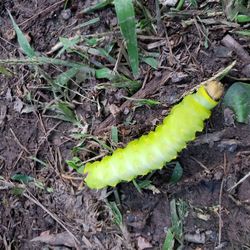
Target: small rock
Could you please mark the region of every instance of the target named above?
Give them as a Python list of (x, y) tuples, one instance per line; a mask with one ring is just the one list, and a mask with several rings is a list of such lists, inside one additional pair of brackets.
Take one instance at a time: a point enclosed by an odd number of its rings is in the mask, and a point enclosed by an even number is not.
[(205, 242), (205, 234), (203, 233), (196, 233), (194, 234), (185, 234), (184, 238), (186, 241), (198, 244), (204, 244)]
[(178, 83), (182, 82), (182, 81), (187, 79), (188, 78), (188, 74), (186, 74), (182, 72), (177, 72), (173, 73), (171, 77), (172, 83)]
[(160, 3), (165, 6), (172, 6), (173, 7), (177, 4), (178, 0), (160, 0)]
[(235, 116), (234, 112), (230, 109), (229, 108), (225, 108), (223, 112), (224, 114), (224, 122), (225, 126), (231, 126), (235, 127), (235, 123), (234, 120)]
[(111, 104), (110, 106), (109, 104), (109, 109), (111, 114), (115, 117), (119, 114), (120, 111), (119, 106), (118, 108), (115, 104)]
[(111, 26), (114, 26), (112, 27), (116, 26), (118, 22), (117, 23), (117, 18), (115, 17), (116, 18), (112, 18), (110, 21)]
[(198, 216), (196, 217), (202, 220), (207, 221), (209, 220), (211, 216), (209, 214), (197, 213), (196, 215)]
[(231, 152), (231, 153), (235, 152), (239, 145), (240, 147), (241, 143), (241, 142), (237, 140), (233, 139), (225, 139), (227, 140), (223, 140), (219, 143), (218, 147), (220, 150), (220, 152), (227, 151)]
[(11, 90), (9, 87), (6, 92), (6, 96), (5, 97), (7, 101), (12, 102), (13, 98), (12, 95)]
[(214, 50), (214, 55), (218, 58), (227, 58), (232, 56), (232, 50), (224, 46), (217, 46), (219, 47), (215, 47)]
[(125, 114), (123, 115), (128, 115), (130, 111), (129, 108), (125, 107), (123, 113)]
[(142, 212), (138, 211), (134, 211), (132, 212), (128, 212), (128, 213), (125, 218), (126, 224), (134, 228), (139, 229), (143, 229), (145, 227), (147, 218), (147, 214), (145, 217), (145, 214)]
[(217, 180), (221, 180), (222, 179), (224, 174), (223, 171), (216, 171), (214, 174), (214, 179)]
[(140, 236), (137, 238), (137, 242), (138, 248), (139, 250), (143, 250), (149, 248), (153, 247), (152, 246), (146, 239)]
[(71, 18), (72, 14), (71, 10), (70, 9), (66, 9), (62, 11), (61, 14), (62, 18), (65, 20), (67, 20)]
[(15, 101), (14, 100), (14, 105), (13, 109), (17, 112), (20, 113), (24, 105), (22, 101), (17, 97)]

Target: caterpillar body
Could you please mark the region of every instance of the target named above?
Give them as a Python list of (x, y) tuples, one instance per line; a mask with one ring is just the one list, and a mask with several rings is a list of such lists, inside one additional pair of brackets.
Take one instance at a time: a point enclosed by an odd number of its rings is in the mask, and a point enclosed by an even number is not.
[(218, 81), (211, 81), (205, 86), (201, 86), (196, 93), (188, 95), (178, 104), (173, 107), (169, 115), (164, 119), (162, 124), (156, 127), (155, 131), (151, 131), (150, 133), (130, 142), (125, 148), (115, 150), (111, 156), (106, 156), (100, 161), (96, 161), (92, 163), (86, 163), (82, 174), (86, 174), (85, 182), (90, 188), (99, 189), (109, 186), (115, 186), (122, 181), (130, 181), (139, 175), (144, 175), (153, 170), (160, 169), (168, 162), (176, 158), (178, 153), (186, 147), (187, 142), (194, 140), (196, 132), (203, 130), (204, 120), (210, 117), (211, 109), (217, 105), (217, 101), (223, 93), (223, 87)]

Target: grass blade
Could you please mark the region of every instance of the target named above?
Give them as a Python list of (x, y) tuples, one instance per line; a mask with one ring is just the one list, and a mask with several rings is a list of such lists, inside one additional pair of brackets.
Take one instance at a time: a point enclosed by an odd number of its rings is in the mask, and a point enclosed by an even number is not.
[(244, 30), (240, 31), (235, 31), (235, 33), (243, 36), (250, 36), (250, 30)]
[(96, 18), (90, 19), (90, 20), (80, 24), (73, 28), (73, 30), (75, 30), (88, 26), (95, 24), (99, 22), (100, 22), (100, 18), (98, 17)]
[(60, 57), (64, 52), (69, 50), (69, 49), (74, 47), (80, 40), (80, 37), (76, 36), (78, 37), (76, 37), (72, 39), (70, 39), (62, 37), (59, 38), (60, 42), (63, 46), (63, 47), (58, 53), (56, 56), (56, 57)]
[(171, 230), (172, 229), (168, 229), (166, 237), (163, 245), (162, 250), (172, 250), (174, 246), (175, 241), (174, 236), (174, 235)]
[(6, 76), (11, 77), (13, 74), (6, 68), (2, 66), (0, 66), (0, 74), (2, 74)]
[(71, 68), (65, 72), (62, 73), (58, 76), (56, 78), (53, 82), (53, 86), (55, 91), (60, 91), (62, 87), (63, 88), (67, 86), (69, 81), (79, 72), (80, 67), (73, 67)]
[(114, 1), (112, 0), (105, 0), (103, 1), (102, 1), (94, 5), (87, 8), (80, 12), (80, 14), (84, 14), (92, 12), (98, 10), (102, 9), (109, 5)]
[(183, 169), (179, 162), (177, 162), (175, 166), (172, 174), (170, 180), (170, 182), (175, 184), (176, 183), (182, 178), (183, 173)]
[(35, 52), (33, 48), (30, 45), (27, 39), (18, 26), (14, 20), (14, 19), (11, 14), (9, 10), (8, 9), (8, 13), (10, 17), (14, 28), (17, 35), (18, 41), (19, 44), (25, 54), (29, 57), (33, 57), (35, 56)]
[(71, 67), (80, 67), (90, 74), (91, 75), (95, 75), (95, 69), (94, 69), (90, 67), (85, 64), (69, 61), (46, 57), (44, 56), (40, 56), (42, 57), (38, 57), (19, 59), (3, 59), (5, 60), (0, 59), (0, 65), (3, 64), (7, 64), (18, 65), (23, 64), (36, 65), (40, 65), (49, 64), (62, 66)]
[(134, 7), (132, 1), (133, 0), (115, 0), (114, 3), (117, 16), (122, 34), (126, 42), (127, 50), (129, 58), (130, 65), (134, 76), (138, 76), (139, 72), (138, 48), (136, 30), (136, 24)]
[(118, 130), (116, 126), (112, 126), (111, 129), (111, 137), (112, 141), (116, 144), (118, 144), (119, 141), (118, 136)]

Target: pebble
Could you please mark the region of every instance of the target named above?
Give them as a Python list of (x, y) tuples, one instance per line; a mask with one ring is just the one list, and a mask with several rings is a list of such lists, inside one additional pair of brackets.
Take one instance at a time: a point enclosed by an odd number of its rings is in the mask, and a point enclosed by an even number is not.
[(66, 9), (62, 11), (61, 14), (62, 18), (65, 20), (67, 20), (71, 18), (72, 14), (71, 10), (70, 9)]
[(185, 238), (186, 241), (199, 244), (204, 244), (205, 242), (205, 234), (203, 233), (197, 233), (193, 234), (185, 234), (184, 238)]
[(177, 4), (178, 0), (160, 0), (160, 3), (165, 6), (172, 6), (173, 7)]
[(172, 83), (179, 83), (186, 80), (188, 77), (188, 75), (182, 72), (176, 72), (174, 73), (173, 73), (171, 77)]
[(232, 153), (235, 152), (239, 145), (240, 146), (241, 146), (241, 142), (237, 140), (233, 139), (224, 139), (226, 140), (222, 140), (218, 145), (218, 149), (219, 147), (220, 152), (227, 151)]

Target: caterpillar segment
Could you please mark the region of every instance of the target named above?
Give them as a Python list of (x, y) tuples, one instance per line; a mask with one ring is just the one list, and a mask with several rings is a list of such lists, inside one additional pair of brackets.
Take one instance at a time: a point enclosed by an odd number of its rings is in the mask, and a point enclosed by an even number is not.
[(130, 181), (140, 175), (145, 175), (153, 170), (160, 169), (168, 162), (176, 158), (179, 152), (185, 148), (188, 142), (194, 140), (196, 132), (202, 132), (204, 125), (204, 121), (210, 117), (211, 109), (217, 105), (217, 101), (221, 96), (223, 92), (223, 87), (218, 81), (211, 81), (205, 86), (201, 86), (196, 92), (185, 97), (179, 104), (175, 105), (168, 116), (164, 119), (162, 124), (156, 127), (155, 131), (151, 131), (148, 135), (144, 135), (137, 139), (130, 142), (125, 148), (115, 150), (111, 156), (106, 156), (100, 161), (86, 164), (83, 173), (86, 174), (85, 182), (90, 188), (99, 189), (109, 186), (115, 186), (122, 181)]

